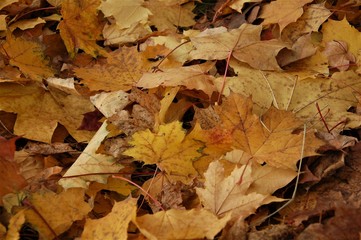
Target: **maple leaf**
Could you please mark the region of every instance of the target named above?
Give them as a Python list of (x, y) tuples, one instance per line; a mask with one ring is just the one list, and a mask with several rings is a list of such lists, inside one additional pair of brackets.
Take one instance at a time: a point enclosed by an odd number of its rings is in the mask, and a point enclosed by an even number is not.
[(198, 152), (203, 145), (202, 144), (187, 137), (180, 122), (174, 122), (164, 125), (160, 125), (158, 130), (154, 134), (148, 129), (144, 131), (137, 132), (132, 135), (132, 139), (129, 143), (134, 146), (124, 152), (124, 154), (133, 157), (137, 160), (143, 161), (146, 164), (156, 164), (159, 168), (167, 173), (174, 179), (178, 179), (185, 182), (197, 173), (193, 166), (193, 161), (197, 159), (201, 154)]
[[(280, 32), (289, 24), (296, 21), (303, 13), (303, 6), (308, 3), (312, 2), (312, 0), (303, 0), (295, 1), (281, 0), (277, 0), (263, 6), (261, 13), (259, 17), (264, 19), (263, 25), (266, 25), (274, 23), (278, 23), (280, 28)], [(282, 9), (282, 11), (278, 10)]]
[(288, 40), (294, 43), (301, 35), (313, 32), (317, 32), (322, 23), (326, 21), (331, 14), (330, 10), (325, 7), (325, 3), (321, 3), (319, 4), (313, 4), (305, 6), (305, 10), (301, 17), (297, 19), (297, 21), (286, 26), (283, 30), (281, 34), (282, 39), (286, 41)]
[(22, 71), (25, 76), (27, 76), (33, 80), (40, 81), (43, 79), (53, 76), (54, 72), (50, 66), (49, 58), (48, 60), (43, 52), (45, 47), (38, 42), (34, 41), (28, 40), (22, 37), (17, 37), (13, 36), (9, 31), (7, 34), (6, 41), (3, 45), (3, 49), (5, 53), (5, 55), (9, 57), (10, 64), (17, 67)]
[(151, 11), (152, 15), (150, 15), (149, 20), (151, 25), (155, 25), (158, 31), (169, 30), (175, 30), (179, 27), (188, 27), (194, 25), (195, 23), (194, 19), (195, 15), (192, 11), (194, 7), (194, 2), (190, 2), (186, 4), (181, 5), (179, 1), (167, 1), (155, 0), (151, 0), (146, 3), (146, 7)]
[(333, 42), (328, 42), (326, 43), (326, 47), (324, 53), (328, 58), (330, 67), (334, 67), (340, 70), (341, 71), (346, 71), (349, 67), (350, 63), (352, 63), (356, 62), (356, 58), (353, 54), (348, 52), (348, 47), (346, 42), (342, 41), (331, 41)]
[(61, 12), (63, 19), (58, 26), (59, 31), (60, 29), (60, 34), (69, 53), (73, 58), (78, 48), (83, 50), (87, 53), (95, 57), (99, 55), (106, 55), (106, 51), (96, 44), (96, 41), (101, 39), (102, 25), (98, 18), (97, 9), (100, 4), (101, 0), (64, 0), (61, 5), (62, 7)]
[(74, 71), (76, 76), (82, 79), (83, 82), (93, 91), (101, 90), (110, 91), (122, 90), (126, 91), (131, 89), (133, 85), (137, 82), (144, 72), (148, 71), (151, 67), (150, 63), (139, 54), (136, 47), (126, 48), (128, 47), (123, 47), (110, 54), (105, 63), (99, 63), (92, 66), (81, 68), (75, 68)]
[(229, 54), (238, 60), (250, 64), (252, 67), (263, 70), (281, 70), (275, 58), (280, 50), (286, 47), (290, 47), (285, 43), (274, 39), (267, 41), (260, 41), (260, 34), (263, 27), (247, 24), (242, 24), (240, 28), (232, 30), (228, 32), (222, 32), (222, 28), (214, 29), (211, 31), (205, 31), (194, 37), (190, 38), (196, 49), (190, 52), (191, 59), (221, 60), (227, 58)]
[(153, 88), (160, 86), (185, 86), (191, 90), (195, 89), (197, 90), (201, 90), (209, 96), (211, 96), (214, 91), (216, 91), (212, 81), (214, 78), (213, 76), (206, 74), (210, 69), (213, 65), (213, 63), (209, 64), (197, 65), (186, 67), (165, 69), (163, 72), (149, 73), (144, 73), (135, 86), (148, 89)]
[(129, 198), (123, 201), (117, 202), (113, 205), (112, 211), (106, 216), (100, 219), (87, 219), (84, 228), (84, 230), (81, 236), (84, 239), (107, 239), (110, 235), (114, 239), (127, 239), (128, 235), (128, 226), (131, 220), (135, 219), (136, 215), (137, 205), (136, 207), (137, 200), (133, 198)]
[(325, 43), (333, 41), (333, 40), (346, 42), (348, 47), (350, 54), (351, 52), (354, 56), (358, 56), (358, 52), (361, 47), (361, 33), (355, 28), (351, 26), (348, 22), (346, 18), (345, 18), (341, 21), (330, 20), (322, 25), (322, 30), (323, 36), (322, 40), (324, 44)]
[(220, 219), (212, 213), (204, 209), (193, 209), (189, 210), (171, 209), (171, 210), (159, 212), (153, 215), (147, 214), (136, 218), (136, 224), (143, 235), (152, 240), (161, 239), (200, 239), (205, 238), (210, 239), (214, 239), (215, 235), (223, 228), (230, 219), (230, 214)]
[(244, 218), (255, 212), (258, 207), (267, 202), (268, 195), (253, 192), (247, 193), (250, 186), (253, 181), (251, 174), (252, 170), (250, 166), (243, 165), (241, 168), (237, 168), (228, 176), (224, 176), (224, 169), (222, 165), (219, 161), (214, 161), (209, 166), (208, 170), (204, 173), (206, 181), (205, 182), (205, 188), (195, 188), (203, 206), (207, 209), (211, 210), (215, 215), (221, 216), (231, 212), (233, 216)]
[(44, 89), (35, 84), (31, 84), (24, 86), (16, 84), (7, 84), (3, 83), (0, 90), (0, 109), (4, 111), (18, 113), (14, 130), (17, 135), (24, 135), (26, 138), (46, 142), (50, 142), (55, 129), (59, 123), (65, 126), (71, 135), (80, 141), (89, 140), (92, 134), (91, 132), (77, 130), (82, 121), (82, 114), (95, 110), (89, 100), (79, 95), (69, 94), (60, 90), (53, 86), (49, 86), (50, 92)]
[[(84, 196), (84, 189), (74, 188), (57, 194), (48, 190), (39, 191), (32, 194), (29, 198), (31, 205), (34, 206), (37, 212), (30, 208), (25, 211), (25, 215), (28, 222), (35, 226), (41, 237), (45, 239), (51, 239), (55, 237), (52, 231), (49, 230), (49, 225), (56, 235), (58, 235), (64, 232), (72, 225), (74, 221), (79, 220), (86, 216), (91, 209), (88, 203), (83, 200)], [(43, 223), (46, 218), (47, 224)]]
[[(271, 166), (288, 169), (295, 169), (296, 162), (299, 160), (303, 138), (302, 134), (292, 132), (298, 127), (302, 125), (302, 121), (298, 119), (290, 112), (279, 110), (272, 107), (263, 115), (261, 119), (256, 115), (252, 113), (252, 102), (250, 98), (245, 98), (236, 94), (231, 94), (224, 102), (221, 106), (216, 106), (215, 109), (222, 121), (214, 128), (206, 131), (215, 132), (223, 132), (223, 136), (231, 135), (232, 145), (234, 148), (243, 150), (254, 158), (260, 163), (265, 162)], [(306, 144), (304, 152), (304, 156), (316, 155), (315, 151), (323, 142), (317, 139), (311, 131), (306, 136)], [(218, 145), (224, 141), (228, 141), (229, 137), (220, 137)], [(200, 137), (199, 141), (202, 141), (202, 137)]]
[(78, 177), (64, 178), (59, 181), (59, 184), (65, 188), (65, 189), (75, 187), (88, 188), (89, 181), (95, 181), (101, 183), (106, 183), (107, 179), (109, 175), (95, 175), (88, 175), (94, 173), (110, 173), (119, 171), (122, 167), (122, 165), (116, 163), (113, 157), (106, 155), (97, 153), (98, 148), (104, 139), (108, 135), (107, 126), (107, 122), (104, 122), (82, 153), (63, 176), (64, 177), (71, 176), (75, 176), (79, 175)]
[(145, 0), (124, 0), (120, 1), (114, 0), (105, 0), (100, 4), (99, 9), (103, 12), (106, 17), (112, 16), (116, 19), (116, 24), (122, 29), (131, 27), (135, 23), (139, 22), (143, 24), (148, 20), (148, 15), (152, 14), (148, 9), (143, 6)]

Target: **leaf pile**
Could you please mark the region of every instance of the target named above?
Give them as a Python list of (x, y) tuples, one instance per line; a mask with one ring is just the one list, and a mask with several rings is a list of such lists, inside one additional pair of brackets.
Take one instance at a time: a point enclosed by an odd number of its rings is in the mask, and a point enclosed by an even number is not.
[(360, 212), (360, 172), (361, 104), (360, 57), (361, 43), (359, 1), (273, 0), (166, 1), (158, 0), (50, 0), (36, 1), (8, 0), (0, 4), (0, 57), (0, 238), (9, 239), (128, 239), (359, 239), (361, 231)]

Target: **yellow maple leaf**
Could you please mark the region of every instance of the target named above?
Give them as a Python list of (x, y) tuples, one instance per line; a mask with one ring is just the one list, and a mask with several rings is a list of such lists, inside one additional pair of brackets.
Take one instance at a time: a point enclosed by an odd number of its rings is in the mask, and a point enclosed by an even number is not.
[(346, 42), (348, 46), (349, 52), (356, 56), (358, 55), (358, 52), (361, 47), (361, 33), (355, 28), (349, 24), (346, 18), (345, 18), (341, 21), (336, 21), (331, 19), (327, 22), (322, 25), (322, 30), (323, 36), (322, 41), (324, 44), (333, 40), (340, 41), (340, 40)]
[(138, 132), (132, 135), (132, 139), (129, 143), (134, 146), (123, 153), (133, 157), (137, 160), (144, 161), (145, 164), (156, 164), (162, 170), (169, 174), (171, 178), (181, 180), (187, 182), (189, 178), (197, 174), (193, 166), (193, 161), (197, 159), (201, 154), (199, 151), (203, 145), (202, 144), (187, 137), (180, 122), (174, 122), (160, 126), (157, 132), (153, 133), (148, 129), (148, 130)]
[(263, 25), (271, 24), (274, 23), (278, 23), (280, 28), (280, 32), (289, 24), (296, 21), (303, 13), (303, 6), (308, 3), (312, 2), (312, 0), (303, 0), (295, 1), (281, 0), (277, 0), (263, 6), (261, 13), (259, 17), (264, 19)]
[(3, 50), (5, 51), (5, 55), (9, 57), (10, 64), (19, 68), (23, 74), (33, 80), (40, 81), (43, 79), (50, 77), (54, 75), (53, 71), (49, 64), (50, 64), (49, 59), (47, 59), (43, 51), (45, 47), (40, 44), (40, 43), (35, 41), (31, 41), (21, 37), (17, 37), (13, 36), (9, 31), (6, 38), (6, 41), (3, 45)]
[[(84, 200), (84, 189), (73, 188), (59, 194), (49, 191), (39, 191), (31, 195), (29, 198), (30, 203), (34, 206), (38, 213), (30, 208), (25, 211), (26, 220), (35, 227), (43, 239), (54, 239), (54, 233), (58, 235), (64, 232), (72, 225), (74, 221), (83, 219), (91, 209), (89, 205)], [(51, 228), (54, 232), (49, 229), (49, 225)], [(46, 219), (46, 223), (43, 221)]]
[(111, 236), (112, 239), (127, 239), (128, 235), (128, 226), (130, 222), (136, 217), (137, 205), (137, 200), (133, 198), (129, 198), (123, 201), (116, 202), (113, 207), (111, 212), (106, 216), (100, 219), (87, 219), (84, 228), (82, 235), (82, 239), (97, 239), (101, 240), (103, 239), (107, 239)]
[(97, 9), (100, 4), (101, 0), (64, 0), (61, 5), (62, 7), (61, 11), (63, 19), (59, 24), (58, 27), (61, 36), (67, 49), (71, 56), (74, 56), (77, 50), (78, 49), (82, 49), (87, 53), (95, 57), (99, 55), (106, 55), (106, 51), (96, 44), (96, 41), (101, 39), (101, 36), (103, 24), (99, 20), (98, 16)]
[(77, 77), (81, 78), (84, 83), (93, 91), (103, 90), (110, 91), (122, 90), (126, 91), (131, 89), (139, 79), (143, 73), (151, 69), (151, 62), (145, 61), (143, 56), (139, 54), (136, 47), (123, 47), (110, 54), (105, 63), (98, 63), (89, 67), (79, 68), (75, 68), (74, 71)]
[(142, 234), (151, 240), (162, 239), (201, 239), (205, 238), (210, 239), (214, 239), (215, 235), (223, 229), (230, 218), (230, 214), (220, 219), (212, 213), (204, 209), (193, 209), (189, 210), (171, 209), (171, 210), (159, 212), (153, 215), (149, 214), (144, 215), (136, 219), (136, 224)]
[[(20, 239), (20, 231), (22, 226), (25, 222), (25, 210), (21, 210), (12, 216), (9, 223), (8, 230), (6, 234), (6, 238), (2, 238), (5, 239)], [(0, 236), (1, 238), (1, 234)]]
[(59, 123), (65, 126), (71, 135), (79, 141), (86, 141), (90, 139), (93, 134), (89, 131), (77, 130), (81, 124), (83, 118), (82, 114), (95, 110), (89, 100), (79, 95), (71, 94), (52, 88), (52, 90), (48, 91), (41, 87), (35, 84), (22, 86), (18, 84), (2, 83), (0, 90), (0, 109), (4, 111), (18, 113), (14, 130), (16, 135), (22, 135), (26, 138), (44, 142), (50, 142), (55, 129)]
[(235, 168), (229, 176), (224, 175), (224, 168), (219, 161), (214, 161), (209, 166), (208, 170), (204, 173), (206, 181), (205, 182), (205, 188), (195, 188), (203, 206), (219, 216), (230, 213), (234, 216), (245, 218), (251, 214), (254, 213), (257, 208), (268, 201), (268, 194), (262, 194), (255, 192), (247, 192), (253, 181), (251, 174), (252, 172), (251, 166), (244, 165), (239, 168)]

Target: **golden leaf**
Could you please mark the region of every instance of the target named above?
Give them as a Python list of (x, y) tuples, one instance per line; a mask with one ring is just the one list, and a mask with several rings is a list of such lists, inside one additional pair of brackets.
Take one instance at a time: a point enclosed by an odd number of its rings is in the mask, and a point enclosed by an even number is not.
[(106, 51), (96, 44), (96, 41), (101, 39), (102, 25), (98, 18), (97, 9), (101, 2), (100, 0), (64, 0), (62, 3), (62, 8), (61, 12), (64, 19), (59, 23), (58, 27), (61, 36), (67, 49), (71, 56), (74, 56), (77, 50), (78, 49), (82, 49), (87, 53), (95, 57), (99, 55), (106, 55)]
[(49, 61), (46, 57), (43, 51), (45, 47), (38, 42), (27, 40), (25, 38), (13, 36), (9, 31), (7, 35), (6, 41), (3, 46), (5, 53), (10, 59), (10, 64), (19, 68), (25, 76), (29, 77), (33, 80), (40, 81), (43, 79), (50, 77), (54, 75), (53, 69), (49, 66)]
[(193, 161), (202, 155), (198, 152), (202, 146), (202, 144), (186, 136), (184, 131), (180, 122), (173, 122), (168, 124), (159, 126), (159, 130), (155, 133), (153, 133), (149, 130), (141, 131), (132, 135), (132, 139), (129, 143), (134, 146), (123, 153), (133, 157), (137, 160), (144, 161), (145, 164), (156, 164), (159, 168), (167, 173), (174, 179), (178, 179), (186, 182), (197, 173), (193, 166)]

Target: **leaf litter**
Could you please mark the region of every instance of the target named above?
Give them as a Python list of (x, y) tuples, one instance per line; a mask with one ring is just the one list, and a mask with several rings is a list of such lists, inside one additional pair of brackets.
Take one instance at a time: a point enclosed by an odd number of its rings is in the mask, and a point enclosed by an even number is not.
[(29, 1), (11, 0), (0, 4), (3, 14), (0, 20), (1, 47), (0, 80), (0, 238), (11, 239), (305, 239), (360, 239), (361, 225), (358, 217), (360, 212), (360, 159), (361, 117), (360, 53), (359, 3), (355, 1), (274, 0), (196, 1), (189, 0), (177, 1), (142, 0), (132, 1), (97, 0)]

